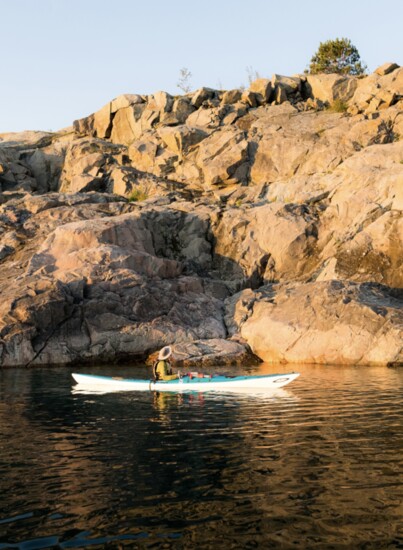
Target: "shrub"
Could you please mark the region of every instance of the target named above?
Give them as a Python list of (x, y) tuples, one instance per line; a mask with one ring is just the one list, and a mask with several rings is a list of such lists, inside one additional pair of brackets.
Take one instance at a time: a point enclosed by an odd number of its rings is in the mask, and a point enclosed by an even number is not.
[(148, 197), (148, 195), (146, 191), (142, 189), (139, 188), (135, 188), (131, 193), (128, 198), (129, 202), (138, 202), (146, 200)]
[(191, 90), (191, 85), (190, 83), (192, 75), (191, 71), (188, 68), (184, 67), (180, 70), (179, 79), (177, 83), (177, 87), (181, 89), (185, 94), (189, 93)]
[(336, 99), (329, 107), (328, 110), (338, 113), (343, 113), (347, 111), (348, 107), (347, 103), (346, 103), (340, 99)]

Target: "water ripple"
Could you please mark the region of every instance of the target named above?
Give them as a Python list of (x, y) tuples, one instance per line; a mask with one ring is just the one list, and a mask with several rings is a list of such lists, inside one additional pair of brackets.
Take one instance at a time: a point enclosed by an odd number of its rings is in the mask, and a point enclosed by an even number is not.
[[(121, 548), (126, 547), (163, 548), (217, 547), (217, 542), (227, 548), (403, 548), (403, 540), (399, 528), (402, 518), (402, 404), (403, 372), (398, 369), (300, 366), (301, 378), (274, 395), (162, 394), (137, 393), (90, 395), (74, 393), (68, 369), (47, 369), (0, 371), (0, 548)], [(279, 371), (268, 365), (261, 368), (261, 373)], [(95, 372), (109, 374), (107, 368)]]

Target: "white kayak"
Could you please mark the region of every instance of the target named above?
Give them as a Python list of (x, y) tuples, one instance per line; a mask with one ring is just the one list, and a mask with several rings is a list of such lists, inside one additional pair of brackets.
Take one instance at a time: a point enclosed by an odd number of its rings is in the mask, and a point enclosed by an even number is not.
[(72, 373), (74, 380), (78, 383), (79, 387), (91, 390), (104, 392), (109, 391), (113, 392), (118, 391), (162, 391), (166, 392), (189, 391), (237, 391), (237, 389), (273, 389), (282, 387), (291, 382), (299, 376), (299, 373), (276, 374), (249, 376), (201, 375), (196, 373), (182, 376), (178, 379), (167, 381), (157, 381), (125, 378), (114, 376), (104, 376)]

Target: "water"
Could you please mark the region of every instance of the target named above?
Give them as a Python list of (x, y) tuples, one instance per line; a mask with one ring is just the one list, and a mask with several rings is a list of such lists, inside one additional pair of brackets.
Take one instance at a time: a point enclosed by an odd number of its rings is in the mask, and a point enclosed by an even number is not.
[[(300, 366), (301, 377), (275, 395), (155, 395), (150, 393), (74, 394), (69, 369), (0, 370), (0, 549), (79, 548), (357, 548), (369, 549), (403, 548), (402, 523), (402, 406), (403, 370), (395, 368), (335, 367)], [(144, 368), (119, 368), (119, 374), (145, 377)], [(291, 369), (263, 366), (248, 372), (284, 372)], [(82, 368), (81, 372), (111, 374), (113, 369), (104, 367), (96, 369)]]

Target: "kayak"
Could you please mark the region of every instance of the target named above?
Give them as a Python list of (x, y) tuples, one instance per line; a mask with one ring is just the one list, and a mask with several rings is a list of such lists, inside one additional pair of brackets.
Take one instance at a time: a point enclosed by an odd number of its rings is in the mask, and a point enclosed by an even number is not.
[(246, 388), (257, 389), (274, 389), (282, 387), (291, 382), (299, 376), (299, 373), (294, 373), (247, 376), (203, 375), (197, 373), (184, 375), (175, 380), (163, 381), (146, 380), (126, 378), (114, 376), (106, 376), (71, 373), (74, 379), (80, 387), (97, 391), (159, 391), (163, 392), (188, 391), (235, 391)]

